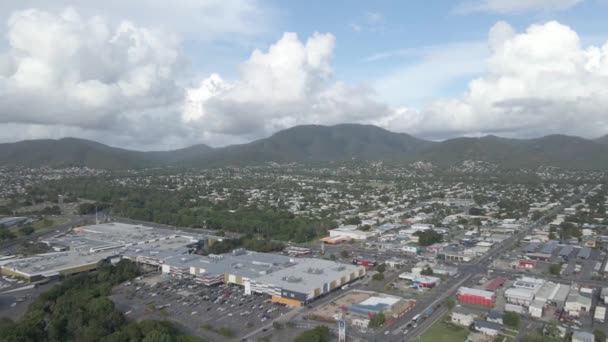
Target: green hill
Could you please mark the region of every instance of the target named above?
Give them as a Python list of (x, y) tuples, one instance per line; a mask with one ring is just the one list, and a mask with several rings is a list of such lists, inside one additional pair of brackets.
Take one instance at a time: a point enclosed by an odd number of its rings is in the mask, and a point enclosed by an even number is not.
[(94, 168), (121, 169), (155, 167), (174, 165), (197, 167), (258, 164), (268, 162), (321, 162), (354, 160), (377, 160), (403, 162), (426, 161), (445, 167), (469, 160), (490, 162), (505, 168), (534, 168), (540, 166), (555, 166), (567, 169), (608, 170), (608, 137), (592, 140), (562, 135), (551, 135), (534, 139), (510, 139), (493, 136), (477, 138), (458, 138), (437, 142), (420, 139), (403, 133), (396, 133), (371, 125), (342, 124), (333, 126), (307, 125), (290, 128), (276, 133), (269, 137), (245, 144), (214, 148), (204, 145), (198, 145), (171, 151), (140, 152), (117, 148), (86, 140), (70, 138), (55, 140), (35, 140), (4, 144), (0, 144), (0, 165), (9, 165), (65, 167), (72, 166), (86, 166)]

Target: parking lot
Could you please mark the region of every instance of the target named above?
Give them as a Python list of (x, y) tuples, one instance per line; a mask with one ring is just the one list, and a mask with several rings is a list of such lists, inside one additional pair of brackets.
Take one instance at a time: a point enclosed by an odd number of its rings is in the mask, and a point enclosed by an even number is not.
[(272, 303), (267, 295), (243, 295), (243, 288), (239, 286), (221, 285), (210, 287), (198, 284), (191, 279), (165, 278), (159, 274), (154, 276), (124, 283), (115, 288), (111, 297), (118, 307), (128, 318), (137, 320), (148, 319), (166, 319), (176, 322), (188, 333), (217, 341), (219, 336), (232, 337), (242, 336), (263, 326), (267, 325), (274, 319), (288, 312), (289, 308), (279, 304)]

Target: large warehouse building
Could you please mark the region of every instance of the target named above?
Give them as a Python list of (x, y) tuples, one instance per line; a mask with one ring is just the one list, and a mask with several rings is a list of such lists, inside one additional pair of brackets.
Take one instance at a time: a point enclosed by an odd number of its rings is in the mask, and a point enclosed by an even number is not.
[(472, 304), (493, 307), (496, 301), (496, 296), (494, 292), (465, 287), (460, 287), (457, 292), (457, 297), (459, 301)]
[(280, 255), (239, 250), (227, 254), (203, 256), (191, 253), (195, 244), (200, 244), (202, 240), (210, 241), (209, 236), (188, 234), (178, 231), (118, 223), (108, 223), (77, 228), (71, 232), (43, 241), (58, 252), (24, 258), (14, 258), (0, 262), (0, 273), (32, 281), (36, 281), (46, 278), (57, 278), (95, 269), (99, 261), (104, 260), (116, 261), (122, 258), (130, 259), (138, 263), (158, 268), (165, 275), (179, 277), (192, 277), (201, 284), (208, 285), (223, 283), (242, 285), (246, 294), (257, 293), (270, 295), (273, 301), (293, 306), (299, 306), (355, 280), (365, 275), (366, 267), (312, 258), (296, 258)]

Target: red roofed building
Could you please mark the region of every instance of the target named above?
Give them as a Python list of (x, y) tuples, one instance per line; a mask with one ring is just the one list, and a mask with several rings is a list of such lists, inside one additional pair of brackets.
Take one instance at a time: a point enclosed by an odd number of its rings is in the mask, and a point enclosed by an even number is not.
[(487, 306), (491, 307), (494, 306), (496, 299), (495, 293), (487, 291), (469, 288), (461, 287), (457, 293), (457, 297), (459, 301), (477, 305)]
[(503, 286), (507, 279), (503, 277), (499, 276), (491, 280), (484, 285), (484, 289), (487, 291), (495, 291), (499, 288)]

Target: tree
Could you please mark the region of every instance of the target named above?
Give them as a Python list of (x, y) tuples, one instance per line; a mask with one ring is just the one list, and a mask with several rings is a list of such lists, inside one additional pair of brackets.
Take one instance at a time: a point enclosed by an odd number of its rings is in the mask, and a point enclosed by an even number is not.
[(382, 273), (377, 273), (372, 276), (372, 279), (376, 281), (380, 281), (384, 280), (384, 274)]
[(503, 319), (504, 324), (508, 326), (513, 328), (517, 328), (519, 326), (520, 322), (520, 315), (514, 312), (505, 312)]
[(371, 226), (366, 224), (361, 226), (357, 229), (359, 230), (364, 231), (369, 231), (371, 228)]
[(345, 224), (350, 225), (357, 225), (361, 224), (362, 221), (361, 220), (358, 216), (355, 216), (347, 218), (344, 221)]
[(15, 237), (14, 233), (7, 229), (8, 228), (0, 227), (0, 241), (14, 239)]
[(375, 315), (369, 320), (368, 327), (371, 328), (377, 328), (383, 326), (383, 325), (385, 322), (386, 318), (384, 314), (380, 313)]
[(559, 264), (551, 264), (549, 268), (549, 272), (550, 274), (555, 276), (559, 276), (561, 271), (561, 265)]
[(283, 328), (281, 327), (283, 327), (281, 323), (277, 321), (273, 321), (273, 325), (272, 323), (274, 329), (279, 330)]
[(19, 230), (20, 234), (25, 236), (30, 235), (35, 231), (33, 227), (30, 225), (26, 225), (19, 228)]
[(604, 331), (597, 329), (593, 331), (595, 332), (594, 333), (595, 341), (598, 342), (606, 342), (606, 334)]
[(319, 326), (309, 330), (305, 331), (296, 337), (294, 341), (297, 342), (330, 342), (330, 329), (326, 326)]
[(381, 273), (384, 273), (386, 270), (386, 264), (379, 264), (376, 268), (377, 271)]
[(473, 207), (469, 209), (469, 215), (476, 216), (480, 216), (484, 215), (484, 210), (480, 208)]
[(451, 298), (446, 301), (446, 304), (449, 310), (452, 310), (453, 309), (455, 305), (455, 301)]
[(431, 267), (427, 265), (420, 273), (421, 275), (430, 276), (434, 274), (434, 272)]
[(418, 236), (418, 244), (421, 246), (429, 246), (431, 245), (442, 241), (442, 235), (432, 229), (427, 229), (429, 230), (414, 232), (416, 233), (413, 234)]
[(340, 256), (343, 258), (348, 258), (350, 254), (347, 250), (343, 250), (340, 252)]

